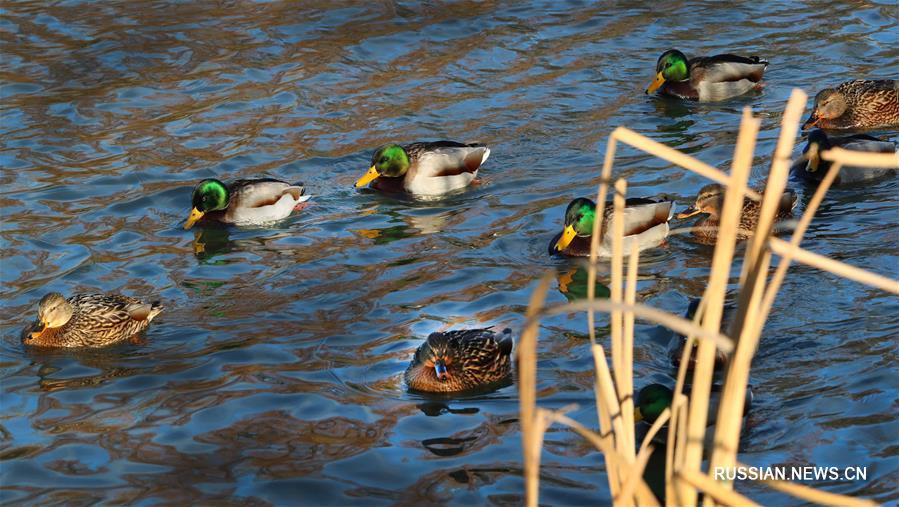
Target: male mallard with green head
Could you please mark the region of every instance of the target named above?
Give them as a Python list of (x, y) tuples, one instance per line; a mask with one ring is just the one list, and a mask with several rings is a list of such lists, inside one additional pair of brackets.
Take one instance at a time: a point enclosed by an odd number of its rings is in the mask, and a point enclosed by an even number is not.
[(28, 346), (47, 347), (100, 347), (113, 344), (130, 338), (146, 329), (150, 323), (163, 309), (159, 302), (146, 303), (134, 298), (118, 295), (94, 294), (80, 294), (67, 299), (59, 293), (49, 293), (40, 300), (38, 311), (39, 320), (23, 337), (23, 343)]
[(766, 69), (768, 62), (756, 56), (748, 57), (726, 54), (688, 59), (682, 52), (673, 49), (665, 52), (658, 59), (656, 69), (656, 78), (646, 90), (647, 95), (655, 92), (682, 99), (706, 102), (723, 100), (743, 94), (761, 87), (760, 82)]
[[(694, 225), (693, 234), (699, 243), (714, 244), (717, 240), (720, 215), (726, 191), (725, 187), (714, 182), (701, 188), (693, 205), (676, 216), (679, 220), (703, 213), (709, 216), (701, 219)], [(737, 234), (737, 240), (745, 240), (752, 236), (760, 218), (761, 202), (746, 197), (740, 214), (739, 227)], [(781, 220), (790, 218), (797, 201), (797, 195), (791, 190), (787, 189), (782, 196), (774, 220)]]
[(816, 95), (812, 112), (801, 128), (805, 130), (814, 127), (830, 130), (849, 129), (859, 130), (864, 129), (893, 128), (899, 127), (899, 80), (855, 80), (842, 83), (836, 88), (829, 88), (822, 90)]
[(475, 178), (480, 167), (490, 155), (490, 150), (484, 144), (466, 144), (450, 141), (439, 141), (435, 142), (417, 142), (406, 145), (390, 144), (381, 147), (374, 153), (368, 172), (356, 181), (355, 188), (361, 188), (370, 184), (373, 188), (388, 192), (403, 192), (416, 195), (439, 195), (468, 186)]
[[(660, 202), (642, 198), (628, 198), (624, 213), (624, 252), (627, 256), (634, 245), (641, 250), (657, 246), (663, 242), (669, 231), (668, 223), (673, 213), (674, 202)], [(586, 257), (590, 255), (590, 246), (597, 205), (592, 200), (585, 198), (577, 198), (570, 202), (566, 210), (563, 231), (555, 236), (549, 244), (549, 255), (559, 254), (572, 257)], [(601, 240), (598, 255), (602, 257), (609, 257), (611, 250), (611, 224), (614, 207), (612, 203), (608, 203), (604, 209), (604, 216), (600, 233)]]
[[(673, 400), (673, 390), (661, 384), (655, 383), (643, 387), (638, 393), (635, 401), (634, 422), (645, 421), (649, 424), (654, 423), (665, 409), (669, 407)], [(722, 385), (713, 384), (711, 388), (709, 399), (709, 414), (707, 420), (707, 426), (711, 426), (717, 423), (717, 415), (721, 397)], [(751, 386), (747, 386), (744, 402), (743, 416), (748, 415), (754, 397), (752, 391)], [(684, 391), (688, 396), (692, 386), (685, 386)]]
[(510, 356), (513, 346), (513, 342), (510, 329), (505, 329), (500, 333), (495, 333), (489, 328), (432, 333), (417, 350), (411, 363), (404, 374), (404, 380), (409, 388), (415, 391), (444, 393), (466, 391), (498, 384), (511, 378), (512, 367)]
[(207, 179), (200, 182), (193, 191), (191, 213), (184, 225), (184, 229), (189, 229), (202, 218), (209, 219), (228, 224), (243, 225), (254, 225), (277, 221), (288, 217), (297, 206), (311, 197), (304, 195), (305, 190), (302, 184), (290, 184), (280, 180), (267, 178), (239, 179), (228, 185), (217, 179)]
[[(858, 134), (840, 137), (828, 136), (822, 129), (815, 129), (809, 133), (808, 140), (800, 158), (792, 165), (791, 170), (794, 176), (806, 181), (816, 184), (822, 180), (829, 171), (832, 163), (821, 158), (821, 153), (835, 147), (853, 151), (877, 153), (896, 153), (896, 145), (892, 142), (883, 140), (864, 134)], [(837, 176), (833, 184), (850, 184), (867, 181), (889, 175), (897, 175), (896, 168), (864, 168), (848, 166), (843, 166)]]

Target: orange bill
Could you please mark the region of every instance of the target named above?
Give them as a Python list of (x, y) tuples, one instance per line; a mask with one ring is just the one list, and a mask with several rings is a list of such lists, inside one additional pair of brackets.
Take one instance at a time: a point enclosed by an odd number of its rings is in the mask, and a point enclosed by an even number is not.
[(646, 90), (646, 94), (650, 94), (654, 92), (659, 88), (665, 83), (665, 79), (660, 71), (652, 82)]
[(366, 186), (380, 176), (380, 175), (375, 166), (373, 165), (363, 176), (356, 181), (355, 186), (357, 188), (365, 187)]

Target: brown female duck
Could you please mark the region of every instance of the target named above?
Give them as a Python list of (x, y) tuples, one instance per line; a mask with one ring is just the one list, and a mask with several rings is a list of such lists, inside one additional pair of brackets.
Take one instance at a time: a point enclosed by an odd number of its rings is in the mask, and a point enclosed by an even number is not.
[(498, 384), (510, 378), (512, 369), (510, 357), (513, 345), (510, 328), (496, 334), (489, 328), (432, 333), (417, 350), (411, 363), (404, 374), (404, 379), (409, 388), (416, 391), (447, 393), (465, 391)]
[[(714, 183), (705, 186), (700, 190), (693, 205), (685, 211), (678, 214), (676, 218), (683, 219), (703, 212), (709, 216), (700, 220), (694, 225), (693, 234), (698, 242), (706, 244), (716, 244), (721, 210), (726, 190), (722, 185)], [(761, 203), (746, 197), (741, 212), (737, 240), (745, 240), (752, 236), (760, 218)], [(793, 191), (788, 189), (784, 193), (779, 204), (775, 220), (783, 220), (791, 217), (798, 197)]]
[(829, 88), (822, 90), (817, 94), (811, 115), (803, 125), (803, 130), (815, 127), (831, 130), (840, 129), (870, 129), (899, 127), (899, 80), (855, 80), (840, 84), (837, 88)]
[(118, 295), (92, 294), (78, 294), (66, 300), (60, 293), (49, 293), (40, 300), (38, 312), (39, 320), (23, 337), (23, 343), (28, 346), (47, 347), (102, 347), (126, 340), (146, 329), (154, 317), (158, 315), (163, 309), (159, 302), (148, 304), (134, 298)]

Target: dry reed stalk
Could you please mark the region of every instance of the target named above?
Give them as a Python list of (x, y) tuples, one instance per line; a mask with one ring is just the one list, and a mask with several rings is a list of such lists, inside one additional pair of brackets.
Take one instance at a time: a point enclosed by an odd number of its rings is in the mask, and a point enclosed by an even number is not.
[(899, 169), (899, 153), (879, 153), (863, 152), (848, 150), (841, 148), (832, 148), (821, 154), (821, 158), (828, 161), (839, 162), (843, 165), (862, 168), (895, 168)]
[(670, 461), (670, 466), (666, 471), (666, 505), (672, 506), (679, 505), (674, 502), (680, 499), (677, 497), (679, 490), (679, 480), (675, 480), (674, 470), (683, 468), (683, 464), (685, 455), (687, 432), (681, 429), (685, 427), (687, 423), (689, 400), (683, 393), (675, 393), (672, 405), (677, 407), (675, 411), (677, 418), (671, 420), (677, 425), (669, 429), (668, 438), (673, 451)]
[[(613, 419), (618, 412), (610, 407), (611, 400), (618, 401), (614, 396), (614, 389), (600, 372), (608, 372), (607, 362), (603, 348), (597, 344), (592, 344), (591, 349), (594, 360), (595, 377), (594, 389), (597, 402), (597, 409), (601, 431), (603, 435), (611, 435), (613, 445), (617, 452), (619, 448), (618, 435), (614, 432)], [(610, 488), (613, 497), (617, 496), (622, 481), (619, 472), (619, 467), (614, 464), (607, 463)], [(609, 389), (613, 390), (610, 401)]]
[(520, 414), (526, 488), (526, 504), (530, 507), (536, 507), (539, 493), (539, 468), (543, 437), (541, 429), (537, 424), (536, 415), (536, 390), (537, 340), (539, 329), (539, 320), (533, 318), (544, 306), (547, 292), (555, 274), (551, 271), (543, 276), (531, 296), (527, 312), (528, 321), (520, 337), (518, 346)]
[[(622, 351), (623, 355), (622, 362), (625, 368), (623, 376), (624, 384), (619, 386), (619, 393), (623, 400), (621, 404), (623, 413), (625, 428), (629, 429), (632, 448), (636, 445), (636, 437), (634, 433), (634, 402), (633, 364), (634, 324), (634, 313), (626, 310), (623, 315), (623, 338)], [(636, 290), (639, 260), (639, 248), (633, 247), (629, 255), (625, 294), (625, 304), (633, 306), (636, 302)]]
[[(610, 136), (610, 147), (613, 141), (619, 141), (674, 164), (726, 186), (730, 183), (730, 177), (723, 172), (688, 155), (650, 139), (624, 127), (617, 127)], [(746, 195), (755, 200), (761, 200), (761, 195), (750, 189)], [(604, 171), (603, 176), (608, 177), (611, 173), (610, 169), (608, 176)]]
[[(683, 470), (678, 473), (683, 480), (695, 488), (699, 489), (710, 497), (726, 505), (745, 507), (761, 507), (759, 504), (736, 492), (721, 485), (721, 483), (702, 473), (687, 470)], [(706, 502), (709, 503), (709, 497)]]
[[(591, 431), (576, 421), (570, 418), (559, 411), (550, 411), (546, 410), (546, 417), (552, 421), (560, 423), (570, 427), (576, 432), (592, 443), (603, 453), (606, 458), (607, 464), (607, 470), (613, 467), (617, 469), (622, 467), (626, 469), (629, 468), (623, 457), (615, 450), (611, 436), (601, 436)], [(658, 506), (659, 504), (641, 477), (635, 484), (635, 493), (640, 505)]]
[(641, 445), (638, 455), (648, 451), (652, 440), (664, 425), (668, 422), (671, 417), (672, 412), (670, 406), (662, 412), (647, 432)]
[[(733, 335), (738, 335), (736, 350), (728, 362), (727, 375), (718, 410), (713, 448), (709, 464), (710, 468), (734, 466), (743, 419), (745, 398), (752, 358), (755, 354), (763, 325), (768, 316), (757, 313), (764, 289), (766, 277), (770, 263), (770, 253), (762, 249), (766, 239), (773, 234), (776, 216), (788, 177), (790, 157), (807, 97), (801, 90), (793, 90), (782, 118), (781, 131), (774, 154), (761, 205), (759, 219), (755, 230), (747, 245), (740, 279), (741, 289), (738, 298), (738, 309), (736, 318), (729, 331)], [(725, 481), (725, 488), (732, 489), (732, 483)]]
[(711, 332), (694, 325), (689, 321), (677, 316), (641, 303), (631, 305), (623, 303), (615, 303), (609, 300), (581, 300), (561, 305), (545, 307), (536, 311), (535, 315), (527, 320), (536, 320), (546, 317), (571, 313), (584, 312), (591, 310), (609, 313), (614, 310), (625, 311), (631, 311), (640, 319), (664, 326), (676, 332), (686, 335), (692, 333), (700, 340), (709, 340), (714, 343), (716, 347), (726, 353), (731, 353), (734, 349), (734, 345), (730, 338), (719, 332)]
[[(615, 303), (623, 303), (623, 257), (622, 253), (623, 247), (622, 243), (624, 234), (624, 197), (626, 193), (626, 183), (621, 179), (617, 179), (614, 185), (612, 221), (611, 225), (612, 239), (611, 251), (610, 300)], [(613, 310), (610, 315), (611, 347), (612, 362), (615, 381), (615, 385), (620, 387), (623, 383), (624, 366), (621, 362), (622, 356), (622, 329), (623, 323), (621, 310)], [(624, 439), (624, 435), (618, 435), (619, 439)], [(620, 402), (620, 397), (616, 401)]]
[[(612, 430), (615, 436), (616, 448), (621, 455), (626, 457), (634, 453), (633, 447), (629, 451), (626, 447), (626, 439), (622, 437), (624, 433), (623, 423), (621, 415), (621, 410), (615, 390), (615, 386), (607, 363), (604, 361), (595, 361), (597, 380), (596, 385), (600, 392), (600, 398), (603, 403), (603, 408), (610, 418)], [(594, 357), (605, 357), (603, 346), (598, 344), (593, 346), (594, 350)]]
[[(744, 111), (737, 140), (731, 174), (720, 216), (719, 227), (709, 280), (704, 297), (707, 301), (701, 327), (708, 331), (719, 332), (726, 289), (733, 260), (737, 233), (756, 141), (761, 120), (753, 118), (748, 107)], [(714, 364), (715, 349), (708, 341), (701, 341), (696, 352), (697, 357), (693, 372), (687, 426), (687, 442), (683, 470), (700, 473)], [(682, 482), (677, 495), (688, 505), (696, 504), (696, 489), (691, 487), (686, 482)]]
[(884, 291), (899, 294), (899, 281), (859, 268), (844, 263), (819, 254), (808, 251), (773, 236), (769, 241), (769, 248), (776, 254), (783, 256), (789, 255), (793, 260), (863, 284), (878, 288)]
[[(790, 244), (798, 246), (802, 239), (824, 196), (834, 181), (842, 166), (841, 162), (835, 162), (831, 166), (810, 200), (803, 215), (794, 229), (791, 239)], [(759, 312), (764, 315), (768, 315), (781, 285), (792, 260), (791, 256), (787, 255), (782, 257), (765, 291)]]
[[(610, 137), (601, 174), (601, 180), (597, 190), (595, 215), (591, 237), (591, 243), (588, 270), (587, 295), (588, 301), (594, 301), (595, 295), (596, 267), (599, 249), (600, 235), (602, 228), (608, 188), (608, 182), (610, 177), (615, 153), (614, 133)], [(588, 329), (591, 345), (596, 345), (595, 328), (595, 315), (592, 309), (587, 312), (588, 322)]]

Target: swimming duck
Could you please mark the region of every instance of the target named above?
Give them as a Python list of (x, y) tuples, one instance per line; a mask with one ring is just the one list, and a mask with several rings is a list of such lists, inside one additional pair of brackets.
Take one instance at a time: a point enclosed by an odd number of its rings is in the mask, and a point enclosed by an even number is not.
[(688, 100), (703, 101), (718, 101), (741, 95), (751, 90), (761, 88), (760, 82), (766, 69), (768, 62), (756, 56), (746, 57), (729, 54), (725, 54), (689, 59), (680, 51), (672, 49), (665, 52), (658, 59), (656, 69), (656, 78), (645, 91), (648, 95), (657, 91), (661, 94)]
[(510, 328), (505, 329), (500, 333), (495, 333), (489, 328), (485, 328), (432, 333), (417, 350), (411, 363), (404, 374), (404, 379), (409, 388), (416, 391), (443, 393), (465, 391), (498, 384), (511, 378), (512, 370), (510, 356), (513, 345)]
[(468, 186), (475, 178), (480, 167), (490, 155), (490, 150), (484, 144), (466, 144), (450, 141), (438, 141), (436, 142), (417, 142), (406, 145), (388, 144), (377, 149), (372, 158), (370, 167), (367, 173), (356, 181), (355, 187), (360, 188), (371, 184), (374, 189), (390, 192), (403, 192), (419, 195), (438, 195)]
[[(674, 367), (679, 368), (684, 348), (686, 344), (686, 336), (675, 333), (669, 347), (669, 356)], [(736, 306), (729, 304), (725, 304), (721, 320), (720, 333), (726, 333), (736, 314)], [(717, 348), (715, 349), (714, 370), (717, 371), (721, 369), (725, 366), (729, 356), (723, 351)], [(684, 318), (692, 321), (695, 315), (701, 301), (700, 299), (692, 299), (685, 314)], [(694, 370), (696, 362), (696, 349), (691, 353), (687, 369)]]
[[(658, 201), (642, 198), (628, 198), (626, 202), (624, 221), (624, 254), (628, 255), (634, 244), (641, 250), (657, 246), (663, 242), (669, 231), (668, 221), (672, 218), (674, 202)], [(596, 204), (588, 198), (577, 198), (570, 202), (566, 210), (563, 231), (555, 236), (549, 244), (549, 255), (558, 254), (573, 257), (588, 257), (590, 253), (590, 245), (596, 208)], [(612, 203), (607, 203), (600, 233), (602, 238), (598, 255), (602, 257), (611, 257), (611, 223), (614, 207)]]
[(100, 347), (126, 340), (146, 329), (150, 323), (163, 309), (159, 302), (146, 303), (134, 298), (118, 295), (94, 294), (78, 294), (68, 299), (56, 292), (45, 295), (40, 301), (38, 311), (39, 319), (23, 337), (25, 345), (41, 347)]
[(840, 129), (870, 129), (899, 127), (899, 80), (853, 80), (841, 84), (836, 88), (829, 88), (822, 90), (816, 95), (813, 109), (810, 116), (802, 126), (803, 130), (815, 127), (831, 130)]
[(290, 184), (280, 180), (267, 178), (239, 179), (228, 185), (217, 179), (207, 179), (200, 182), (193, 191), (191, 213), (184, 225), (184, 229), (189, 229), (199, 220), (204, 217), (227, 224), (250, 225), (276, 221), (288, 217), (297, 206), (312, 197), (303, 195), (305, 190), (302, 184)]
[[(655, 383), (643, 387), (639, 392), (635, 401), (634, 422), (644, 421), (649, 424), (654, 423), (664, 410), (671, 405), (673, 398), (673, 390), (661, 384)], [(720, 403), (723, 386), (719, 384), (712, 384), (709, 401), (709, 414), (707, 420), (707, 427), (716, 424), (718, 409)], [(748, 415), (754, 397), (751, 386), (747, 386), (744, 402), (743, 416)], [(684, 392), (689, 396), (691, 386), (684, 386)]]
[[(701, 188), (692, 207), (676, 215), (679, 220), (701, 213), (710, 215), (698, 221), (694, 226), (693, 233), (698, 242), (706, 244), (714, 244), (717, 240), (719, 217), (726, 190), (721, 184), (713, 183)], [(760, 218), (761, 202), (746, 197), (742, 208), (737, 235), (737, 240), (745, 240), (752, 236)], [(797, 195), (792, 190), (786, 189), (782, 197), (774, 220), (783, 220), (792, 216), (792, 211), (797, 201)]]
[[(882, 153), (896, 153), (896, 146), (893, 142), (885, 141), (868, 135), (862, 134), (840, 137), (828, 137), (822, 129), (816, 129), (809, 132), (808, 141), (800, 158), (791, 166), (791, 171), (796, 177), (810, 182), (817, 183), (821, 181), (830, 169), (831, 162), (821, 159), (820, 152), (836, 147), (854, 151)], [(854, 168), (850, 166), (843, 166), (833, 184), (849, 184), (878, 178), (891, 174), (895, 175), (897, 170), (889, 168)]]

